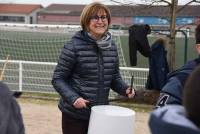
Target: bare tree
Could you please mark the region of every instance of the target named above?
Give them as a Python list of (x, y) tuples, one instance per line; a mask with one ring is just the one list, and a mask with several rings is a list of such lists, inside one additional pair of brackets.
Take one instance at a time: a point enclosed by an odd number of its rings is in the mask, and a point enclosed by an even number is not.
[(170, 71), (174, 70), (175, 68), (175, 56), (176, 52), (175, 49), (176, 51), (175, 46), (175, 40), (176, 30), (175, 32), (176, 26), (176, 13), (178, 2), (178, 0), (171, 0), (170, 11), (171, 16), (170, 19), (171, 20), (170, 23), (170, 38), (169, 43), (170, 47), (169, 52), (169, 67)]

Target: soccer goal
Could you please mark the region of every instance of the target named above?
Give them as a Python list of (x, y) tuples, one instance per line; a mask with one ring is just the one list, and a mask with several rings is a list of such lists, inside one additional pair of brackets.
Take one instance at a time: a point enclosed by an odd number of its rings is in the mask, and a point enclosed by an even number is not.
[[(56, 64), (58, 57), (63, 46), (72, 36), (76, 31), (80, 30), (80, 26), (72, 25), (39, 25), (17, 24), (4, 24), (0, 23), (0, 69), (1, 69), (5, 61), (7, 55), (11, 56), (5, 72), (4, 80), (12, 90), (28, 91), (33, 92), (41, 92), (56, 93), (51, 84), (51, 81), (53, 70)], [(134, 75), (135, 79), (134, 83), (137, 88), (145, 87), (144, 86), (148, 73), (148, 69), (127, 68), (126, 65), (125, 59), (121, 45), (121, 40), (120, 36), (121, 32), (116, 32), (110, 31), (113, 32), (113, 39), (117, 45), (121, 69), (121, 73), (126, 82), (130, 84), (131, 80), (131, 76)]]

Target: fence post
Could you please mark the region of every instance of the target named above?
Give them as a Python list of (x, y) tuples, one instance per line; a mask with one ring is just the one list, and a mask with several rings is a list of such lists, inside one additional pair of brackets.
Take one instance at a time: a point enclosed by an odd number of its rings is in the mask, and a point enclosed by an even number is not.
[(23, 69), (22, 64), (23, 64), (21, 60), (19, 63), (19, 91), (22, 91), (22, 83), (23, 85), (22, 81), (23, 75), (22, 77), (23, 74), (22, 73)]

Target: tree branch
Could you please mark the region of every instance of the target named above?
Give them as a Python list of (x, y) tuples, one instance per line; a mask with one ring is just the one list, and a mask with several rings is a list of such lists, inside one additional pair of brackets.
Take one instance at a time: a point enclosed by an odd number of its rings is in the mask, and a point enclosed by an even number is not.
[(176, 13), (177, 13), (184, 9), (185, 7), (194, 2), (196, 2), (196, 0), (192, 0), (190, 1), (178, 9), (177, 9)]

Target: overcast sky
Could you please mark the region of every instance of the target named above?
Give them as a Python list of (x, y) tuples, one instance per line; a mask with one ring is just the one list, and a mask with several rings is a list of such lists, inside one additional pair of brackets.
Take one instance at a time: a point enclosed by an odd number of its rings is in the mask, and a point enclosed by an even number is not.
[[(90, 3), (94, 1), (99, 1), (105, 4), (117, 4), (109, 1), (111, 0), (0, 0), (0, 3), (17, 3), (32, 4), (42, 4), (44, 7), (49, 5), (50, 4), (54, 3), (63, 4), (86, 4)], [(137, 3), (137, 4), (143, 0), (114, 0), (117, 1), (124, 3)], [(184, 4), (188, 2), (189, 1), (191, 0), (179, 0), (179, 4)], [(172, 0), (167, 0), (170, 1)]]

